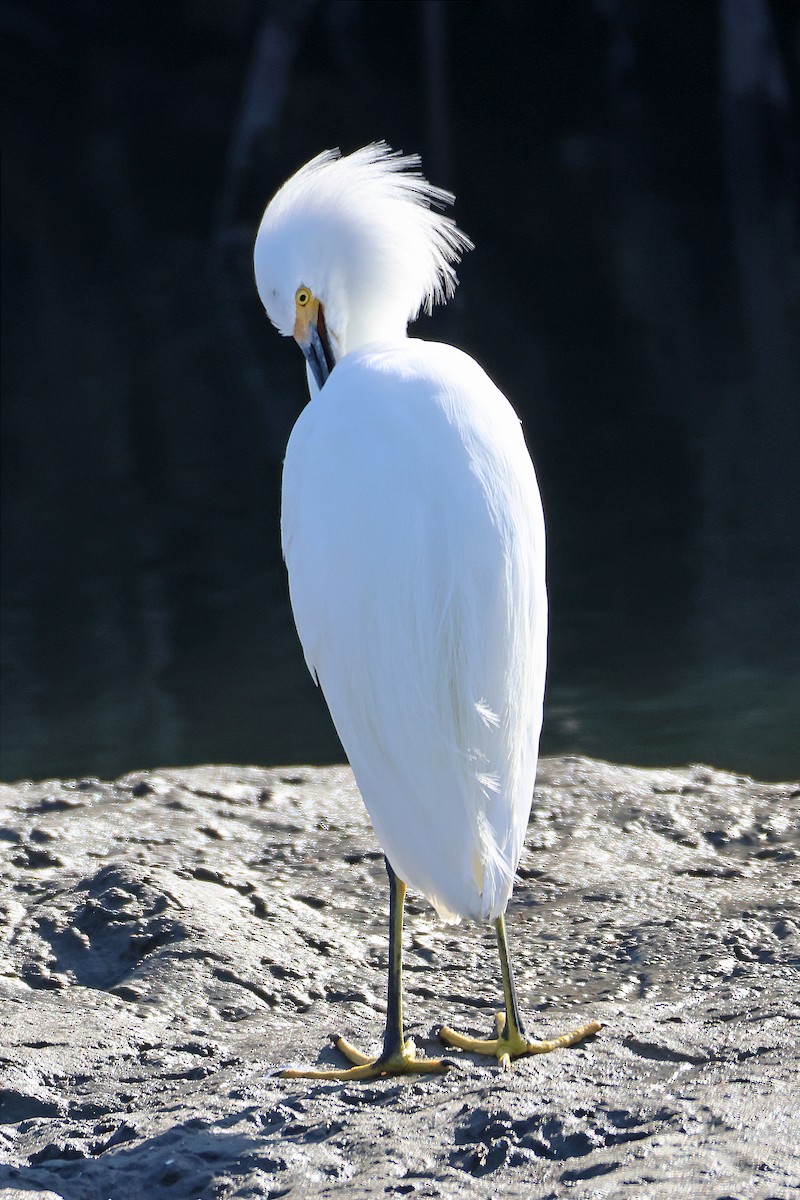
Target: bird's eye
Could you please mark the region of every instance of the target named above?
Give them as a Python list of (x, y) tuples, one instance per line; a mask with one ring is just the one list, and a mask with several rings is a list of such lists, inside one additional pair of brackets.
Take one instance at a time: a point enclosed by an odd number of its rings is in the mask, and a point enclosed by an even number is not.
[(308, 288), (300, 286), (296, 293), (296, 304), (301, 307), (306, 306), (311, 298), (311, 294)]

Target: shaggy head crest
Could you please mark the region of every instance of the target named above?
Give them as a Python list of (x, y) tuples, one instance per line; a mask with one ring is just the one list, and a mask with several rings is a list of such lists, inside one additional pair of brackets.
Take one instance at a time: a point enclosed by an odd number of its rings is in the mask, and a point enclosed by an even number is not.
[(337, 149), (318, 154), (283, 185), (266, 208), (255, 244), (255, 272), (259, 293), (271, 320), (284, 336), (293, 332), (295, 290), (308, 286), (324, 306), (327, 321), (343, 352), (375, 336), (403, 336), (407, 322), (453, 295), (457, 281), (454, 266), (473, 243), (441, 209), (453, 202), (452, 194), (429, 183), (420, 172), (417, 155), (400, 155), (380, 141), (341, 158)]

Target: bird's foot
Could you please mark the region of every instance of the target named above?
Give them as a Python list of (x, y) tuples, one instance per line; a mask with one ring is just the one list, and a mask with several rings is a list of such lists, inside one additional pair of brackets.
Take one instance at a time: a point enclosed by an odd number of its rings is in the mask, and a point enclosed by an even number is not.
[(602, 1024), (594, 1020), (556, 1038), (530, 1042), (516, 1026), (507, 1027), (505, 1012), (497, 1012), (496, 1017), (497, 1037), (493, 1039), (475, 1039), (456, 1032), (445, 1026), (439, 1031), (440, 1040), (447, 1045), (478, 1054), (496, 1057), (501, 1068), (510, 1071), (512, 1060), (527, 1055), (547, 1053), (560, 1048), (573, 1046), (601, 1031)]
[(371, 1058), (363, 1054), (342, 1037), (332, 1036), (331, 1040), (336, 1047), (355, 1066), (345, 1069), (286, 1069), (279, 1074), (284, 1078), (302, 1078), (339, 1081), (366, 1080), (408, 1074), (443, 1074), (458, 1065), (447, 1059), (427, 1059), (418, 1057), (413, 1039), (407, 1039), (399, 1050), (392, 1052), (384, 1051), (378, 1058)]

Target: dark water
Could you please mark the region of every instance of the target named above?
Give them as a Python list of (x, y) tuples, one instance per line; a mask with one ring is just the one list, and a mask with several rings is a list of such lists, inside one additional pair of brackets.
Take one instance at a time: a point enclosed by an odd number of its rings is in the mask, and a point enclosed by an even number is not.
[[(283, 569), (267, 551), (275, 537), (265, 537), (265, 525), (278, 519), (275, 511), (214, 511), (207, 507), (197, 515), (196, 545), (189, 543), (170, 562), (130, 563), (121, 516), (119, 544), (104, 547), (101, 563), (84, 555), (42, 586), (42, 574), (28, 576), (7, 589), (3, 621), (3, 776), (112, 775), (134, 767), (214, 761), (275, 764), (302, 761), (337, 762), (342, 754), (322, 700), (307, 673), (293, 627)], [(800, 707), (793, 641), (779, 630), (760, 630), (762, 665), (733, 660), (711, 664), (704, 658), (699, 616), (640, 595), (640, 620), (618, 597), (623, 584), (608, 588), (602, 542), (581, 572), (561, 573), (552, 600), (551, 664), (543, 742), (545, 752), (578, 752), (642, 764), (674, 764), (698, 760), (771, 779), (800, 776), (796, 718)]]
[(463, 263), (457, 301), (417, 333), (463, 345), (485, 365), (520, 411), (537, 466), (548, 522), (552, 627), (544, 748), (645, 764), (702, 761), (771, 779), (800, 776), (800, 237), (796, 49), (800, 18), (796, 6), (751, 4), (760, 37), (736, 17), (737, 5), (702, 6), (686, 0), (645, 9), (572, 0), (555, 5), (378, 3), (148, 7), (56, 6), (16, 2), (5, 45), (3, 503), (0, 767), (3, 777), (99, 774), (164, 763), (334, 761), (342, 754), (295, 639), (278, 545), (279, 470), (284, 444), (305, 395), (302, 362), (268, 327), (256, 301), (249, 255), (264, 202), (291, 170), (325, 146), (351, 148), (382, 136), (401, 149), (421, 149), (430, 178), (458, 192), (457, 216), (478, 247)]

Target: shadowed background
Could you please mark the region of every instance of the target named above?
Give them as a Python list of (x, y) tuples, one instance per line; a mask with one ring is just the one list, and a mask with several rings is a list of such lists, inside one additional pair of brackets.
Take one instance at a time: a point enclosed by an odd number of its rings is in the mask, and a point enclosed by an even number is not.
[(251, 242), (266, 201), (287, 175), (321, 149), (385, 139), (398, 150), (421, 152), (428, 178), (457, 192), (456, 218), (478, 246), (462, 263), (457, 300), (413, 332), (468, 348), (520, 411), (539, 476), (548, 524), (552, 625), (544, 749), (649, 764), (700, 760), (774, 779), (800, 774), (800, 224), (797, 110), (800, 85), (800, 12), (792, 0), (670, 0), (654, 6), (616, 0), (389, 2), (381, 0), (177, 0), (167, 5), (7, 1), (3, 7), (4, 288), (2, 690), (2, 775), (115, 774), (132, 767), (203, 762), (336, 762), (342, 755), (321, 697), (307, 675), (292, 623), (278, 541), (280, 462), (290, 428), (307, 396), (302, 357), (268, 327), (252, 283)]

